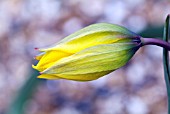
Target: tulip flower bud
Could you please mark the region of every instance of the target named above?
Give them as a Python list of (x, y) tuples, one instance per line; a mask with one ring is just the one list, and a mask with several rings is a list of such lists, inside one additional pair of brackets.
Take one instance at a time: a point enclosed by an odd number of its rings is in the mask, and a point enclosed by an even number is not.
[(40, 61), (35, 67), (33, 64), (33, 68), (39, 70), (41, 74), (38, 78), (53, 79), (64, 79), (80, 81), (87, 81), (94, 80), (111, 72), (125, 65), (131, 58), (139, 48), (141, 44), (140, 36), (139, 36), (125, 28), (120, 26), (111, 24), (103, 23), (94, 24), (84, 28), (65, 38), (51, 47), (47, 48), (37, 49), (43, 53), (34, 58)]

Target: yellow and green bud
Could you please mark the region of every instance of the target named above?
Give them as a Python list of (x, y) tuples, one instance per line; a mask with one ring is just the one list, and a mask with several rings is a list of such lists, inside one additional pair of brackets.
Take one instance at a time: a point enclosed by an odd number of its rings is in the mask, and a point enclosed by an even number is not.
[(139, 48), (141, 44), (140, 36), (139, 36), (125, 28), (120, 26), (111, 24), (103, 23), (94, 24), (84, 28), (65, 38), (53, 46), (47, 48), (37, 49), (43, 53), (35, 57), (35, 59), (39, 60), (38, 64), (35, 66), (32, 67), (40, 71), (41, 75), (38, 76), (38, 78), (53, 79), (64, 79), (80, 81), (88, 81), (97, 79), (123, 66), (127, 63)]

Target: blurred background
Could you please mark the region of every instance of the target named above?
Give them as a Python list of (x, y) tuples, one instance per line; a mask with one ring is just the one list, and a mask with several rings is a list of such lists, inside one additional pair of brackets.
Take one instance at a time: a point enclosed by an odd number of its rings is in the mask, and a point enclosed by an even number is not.
[(126, 27), (132, 31), (146, 37), (158, 37), (162, 38), (164, 20), (165, 20), (167, 14), (170, 13), (170, 1), (166, 0), (0, 0), (0, 94), (0, 114), (167, 114), (167, 99), (166, 90), (163, 73), (162, 56), (162, 48), (155, 46), (146, 46), (140, 49), (126, 66), (106, 76), (94, 81), (88, 82), (79, 82), (63, 80), (49, 80), (37, 79), (36, 77), (39, 73), (31, 68), (31, 64), (36, 64), (37, 61), (33, 60), (33, 58), (38, 52), (34, 50), (34, 47), (46, 47), (60, 40), (66, 36), (88, 25), (95, 23), (104, 22), (118, 24)]

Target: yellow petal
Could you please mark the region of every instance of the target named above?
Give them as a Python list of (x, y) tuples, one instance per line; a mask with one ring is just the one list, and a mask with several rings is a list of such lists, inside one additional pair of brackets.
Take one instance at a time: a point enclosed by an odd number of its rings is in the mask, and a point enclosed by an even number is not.
[(75, 75), (61, 75), (59, 76), (47, 74), (42, 74), (37, 77), (37, 78), (50, 79), (50, 80), (61, 79), (73, 80), (78, 81), (88, 81), (95, 80), (113, 71), (105, 71), (105, 72), (91, 73), (87, 74)]
[(58, 76), (64, 79), (70, 80), (81, 81), (88, 81), (95, 80), (113, 71), (104, 71), (102, 72), (90, 73), (86, 74), (72, 75), (60, 75)]
[(72, 54), (70, 53), (65, 52), (61, 51), (57, 51), (53, 50), (55, 51), (47, 51), (42, 57), (36, 66), (33, 65), (33, 68), (38, 69), (36, 70), (42, 71), (52, 66), (54, 63), (62, 58), (66, 57)]
[(34, 59), (39, 60), (44, 56), (45, 52), (41, 53), (38, 55), (34, 57)]
[(53, 80), (54, 79), (62, 79), (54, 75), (42, 74), (38, 76), (37, 78), (49, 79)]

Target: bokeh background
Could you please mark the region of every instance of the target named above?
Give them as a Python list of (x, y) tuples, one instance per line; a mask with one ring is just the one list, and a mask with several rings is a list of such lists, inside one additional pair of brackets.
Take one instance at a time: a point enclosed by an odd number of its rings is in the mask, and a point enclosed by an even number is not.
[(66, 36), (88, 25), (95, 23), (104, 22), (118, 24), (126, 27), (135, 32), (147, 37), (157, 37), (162, 38), (163, 26), (166, 15), (170, 13), (170, 2), (167, 0), (0, 0), (0, 114), (167, 114), (167, 99), (166, 90), (163, 73), (162, 56), (162, 48), (155, 46), (146, 46), (140, 49), (126, 66), (106, 76), (94, 81), (88, 82), (79, 82), (63, 80), (49, 80), (37, 79), (38, 72), (31, 68), (31, 64), (36, 64), (36, 61), (32, 59), (38, 52), (34, 50), (34, 47), (46, 47), (60, 40)]

